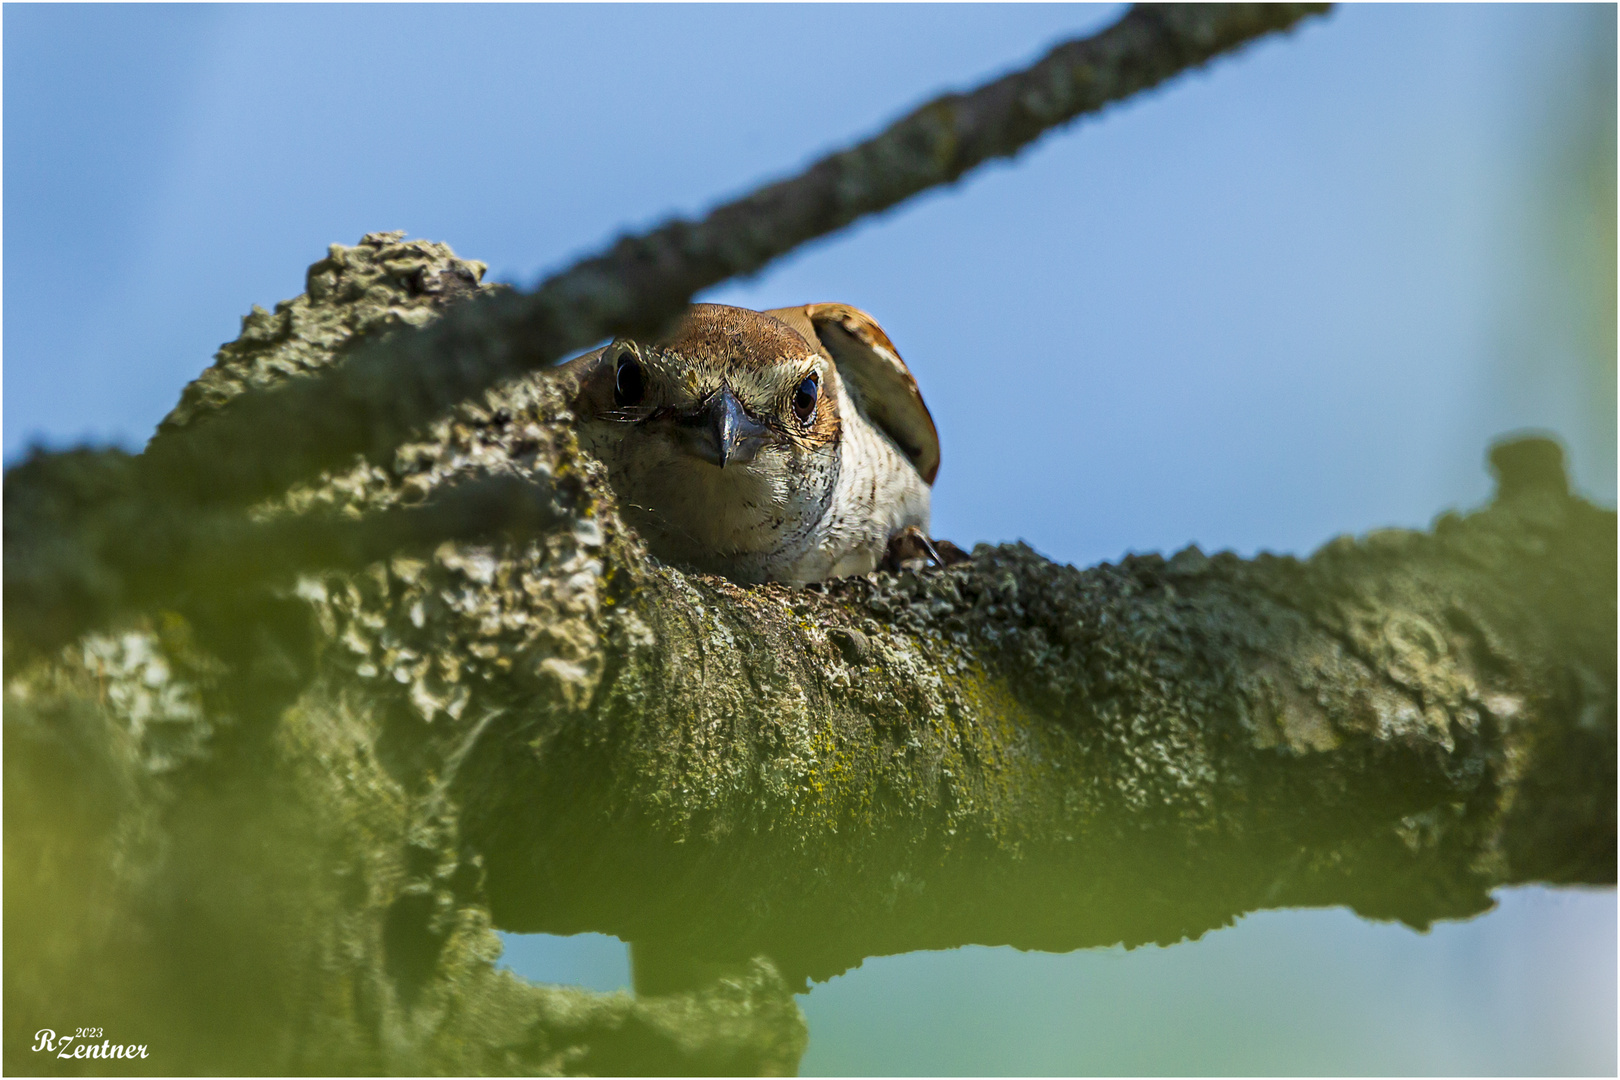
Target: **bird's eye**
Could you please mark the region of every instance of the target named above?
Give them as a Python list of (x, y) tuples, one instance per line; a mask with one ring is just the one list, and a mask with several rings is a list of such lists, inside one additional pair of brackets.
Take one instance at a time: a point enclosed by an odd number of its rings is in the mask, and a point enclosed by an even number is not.
[(803, 380), (796, 390), (792, 402), (793, 411), (801, 423), (808, 424), (814, 414), (819, 392), (819, 380), (814, 374)]
[(614, 389), (614, 400), (617, 407), (633, 406), (641, 402), (645, 394), (644, 374), (641, 366), (634, 354), (627, 352), (619, 359), (616, 370)]

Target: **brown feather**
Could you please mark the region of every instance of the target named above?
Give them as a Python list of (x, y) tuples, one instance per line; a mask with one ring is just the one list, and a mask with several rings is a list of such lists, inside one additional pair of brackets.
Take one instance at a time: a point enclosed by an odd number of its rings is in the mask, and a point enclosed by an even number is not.
[(930, 486), (937, 475), (940, 461), (939, 435), (914, 378), (881, 326), (867, 313), (847, 304), (822, 303), (765, 312), (788, 326), (836, 362), (846, 388), (868, 418), (894, 441)]
[[(808, 427), (791, 416), (791, 398), (816, 357), (836, 374), (836, 365), (819, 343), (767, 314), (723, 305), (700, 304), (692, 306), (667, 336), (638, 349), (644, 365), (664, 371), (666, 378), (660, 384), (677, 399), (667, 403), (679, 408), (694, 407), (723, 383), (729, 384), (755, 416), (774, 424), (785, 438), (807, 450), (837, 444), (841, 430), (835, 388), (824, 385)], [(572, 360), (566, 367), (579, 381), (573, 407), (582, 414), (605, 419), (637, 419), (633, 414), (620, 418), (612, 404), (617, 351), (610, 346)], [(666, 376), (678, 371), (678, 386)]]

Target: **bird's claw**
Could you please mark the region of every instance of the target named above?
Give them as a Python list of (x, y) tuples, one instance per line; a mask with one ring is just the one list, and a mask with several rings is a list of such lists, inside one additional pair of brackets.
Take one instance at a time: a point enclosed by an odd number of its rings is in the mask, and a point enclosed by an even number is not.
[(932, 540), (917, 526), (909, 526), (890, 537), (881, 568), (890, 572), (905, 570), (921, 570), (929, 567), (942, 568), (968, 561), (971, 556), (949, 540)]

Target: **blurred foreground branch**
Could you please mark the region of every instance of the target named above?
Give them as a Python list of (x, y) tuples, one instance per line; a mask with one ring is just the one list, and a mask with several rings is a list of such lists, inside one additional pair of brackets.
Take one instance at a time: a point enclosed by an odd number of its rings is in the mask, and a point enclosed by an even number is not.
[[(444, 410), (501, 381), (548, 365), (607, 337), (649, 332), (675, 317), (698, 291), (753, 272), (801, 245), (961, 176), (987, 161), (1012, 155), (1051, 128), (1140, 92), (1266, 34), (1289, 28), (1324, 4), (1193, 4), (1137, 6), (1101, 34), (1059, 45), (1035, 65), (964, 94), (951, 94), (927, 103), (870, 139), (816, 162), (806, 171), (716, 208), (698, 222), (675, 220), (644, 235), (623, 237), (609, 249), (543, 282), (534, 293), (488, 296), (422, 333), (363, 351), (316, 382), (293, 381), (279, 392), (245, 399), (212, 422), (179, 435), (160, 433), (143, 457), (142, 472), (152, 482), (210, 502), (255, 501), (361, 453), (385, 462), (399, 443)], [(309, 282), (314, 295), (324, 286), (318, 274)]]

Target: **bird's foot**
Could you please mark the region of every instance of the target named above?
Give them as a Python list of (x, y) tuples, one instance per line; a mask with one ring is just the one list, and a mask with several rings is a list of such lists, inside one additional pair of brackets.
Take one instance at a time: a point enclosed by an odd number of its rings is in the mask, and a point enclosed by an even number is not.
[(930, 567), (942, 568), (968, 561), (971, 556), (949, 540), (932, 540), (916, 526), (909, 526), (890, 537), (886, 553), (880, 565), (885, 571), (920, 570)]

